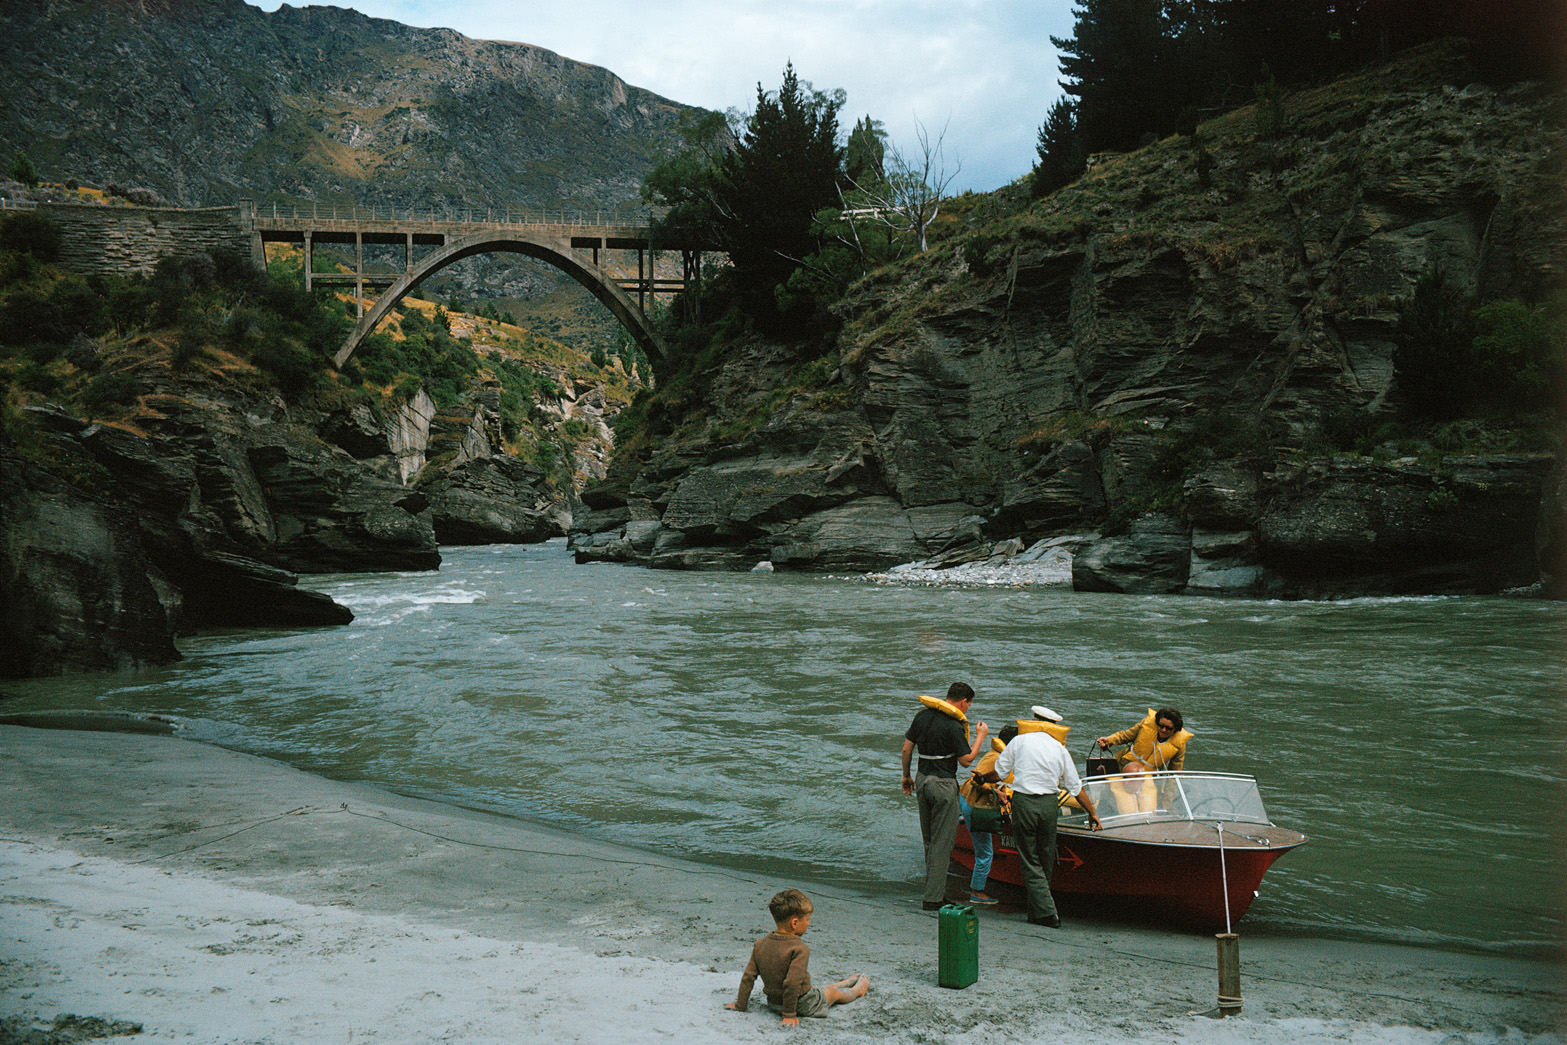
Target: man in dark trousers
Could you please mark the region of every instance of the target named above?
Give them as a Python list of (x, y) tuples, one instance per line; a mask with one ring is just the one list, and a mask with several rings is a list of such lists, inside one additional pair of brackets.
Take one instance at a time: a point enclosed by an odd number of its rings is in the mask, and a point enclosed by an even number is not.
[[(902, 749), (902, 792), (917, 796), (926, 864), (926, 880), (923, 898), (924, 910), (938, 910), (945, 901), (947, 872), (956, 838), (960, 812), (956, 772), (959, 765), (969, 766), (988, 738), (988, 725), (979, 722), (971, 745), (967, 737), (967, 713), (975, 695), (970, 685), (955, 681), (948, 689), (946, 699), (925, 707), (916, 715), (906, 734)], [(918, 750), (917, 776), (911, 776), (911, 756)]]
[(1002, 779), (1012, 778), (1011, 804), (1012, 830), (1020, 860), (1027, 894), (1028, 922), (1054, 928), (1061, 926), (1051, 890), (1051, 879), (1057, 859), (1056, 834), (1061, 790), (1073, 795), (1088, 813), (1092, 831), (1102, 826), (1092, 801), (1081, 782), (1069, 753), (1059, 741), (1046, 732), (1020, 733), (1001, 754), (992, 770)]

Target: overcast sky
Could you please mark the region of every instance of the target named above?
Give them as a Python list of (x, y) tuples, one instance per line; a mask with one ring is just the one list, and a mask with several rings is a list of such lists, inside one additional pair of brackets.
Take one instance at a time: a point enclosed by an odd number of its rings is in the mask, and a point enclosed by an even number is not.
[[(962, 163), (952, 189), (990, 190), (1015, 180), (1031, 168), (1038, 129), (1059, 92), (1058, 55), (1048, 37), (1072, 35), (1072, 0), (612, 0), (324, 0), (329, 3), (414, 26), (450, 28), (472, 38), (524, 42), (611, 70), (625, 81), (679, 102), (711, 109), (753, 109), (757, 83), (775, 91), (786, 61), (818, 89), (845, 88), (849, 99), (839, 119), (845, 130), (866, 113), (883, 122), (893, 143), (908, 154), (917, 150), (916, 119), (936, 138), (944, 128), (948, 170)], [(263, 10), (276, 10), (277, 0), (264, 0)]]

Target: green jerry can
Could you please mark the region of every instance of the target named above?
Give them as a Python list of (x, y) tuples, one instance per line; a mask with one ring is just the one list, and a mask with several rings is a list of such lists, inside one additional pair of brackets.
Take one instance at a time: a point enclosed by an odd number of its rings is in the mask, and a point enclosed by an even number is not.
[(978, 977), (978, 955), (977, 951), (978, 919), (972, 906), (948, 904), (938, 910), (939, 942), (939, 983), (941, 987), (962, 989), (976, 982)]

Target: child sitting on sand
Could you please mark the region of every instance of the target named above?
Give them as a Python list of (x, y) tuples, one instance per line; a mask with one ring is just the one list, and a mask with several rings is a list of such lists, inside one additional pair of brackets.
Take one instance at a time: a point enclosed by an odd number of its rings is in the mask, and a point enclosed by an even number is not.
[(865, 995), (868, 989), (868, 977), (857, 974), (823, 988), (812, 988), (808, 968), (809, 947), (800, 939), (810, 926), (813, 904), (801, 891), (791, 888), (777, 893), (767, 904), (776, 924), (776, 930), (757, 941), (743, 975), (736, 1002), (726, 1004), (726, 1008), (743, 1012), (747, 1010), (754, 983), (760, 974), (769, 1007), (782, 1013), (782, 1026), (798, 1026), (799, 1017), (825, 1017), (831, 1005), (849, 1002)]

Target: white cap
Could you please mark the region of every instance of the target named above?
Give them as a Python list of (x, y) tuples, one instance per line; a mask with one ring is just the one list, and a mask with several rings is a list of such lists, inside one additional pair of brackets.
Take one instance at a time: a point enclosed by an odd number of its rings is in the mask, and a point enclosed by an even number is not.
[(1041, 705), (1036, 705), (1032, 707), (1033, 716), (1037, 719), (1060, 723), (1063, 717), (1061, 715), (1049, 708)]

